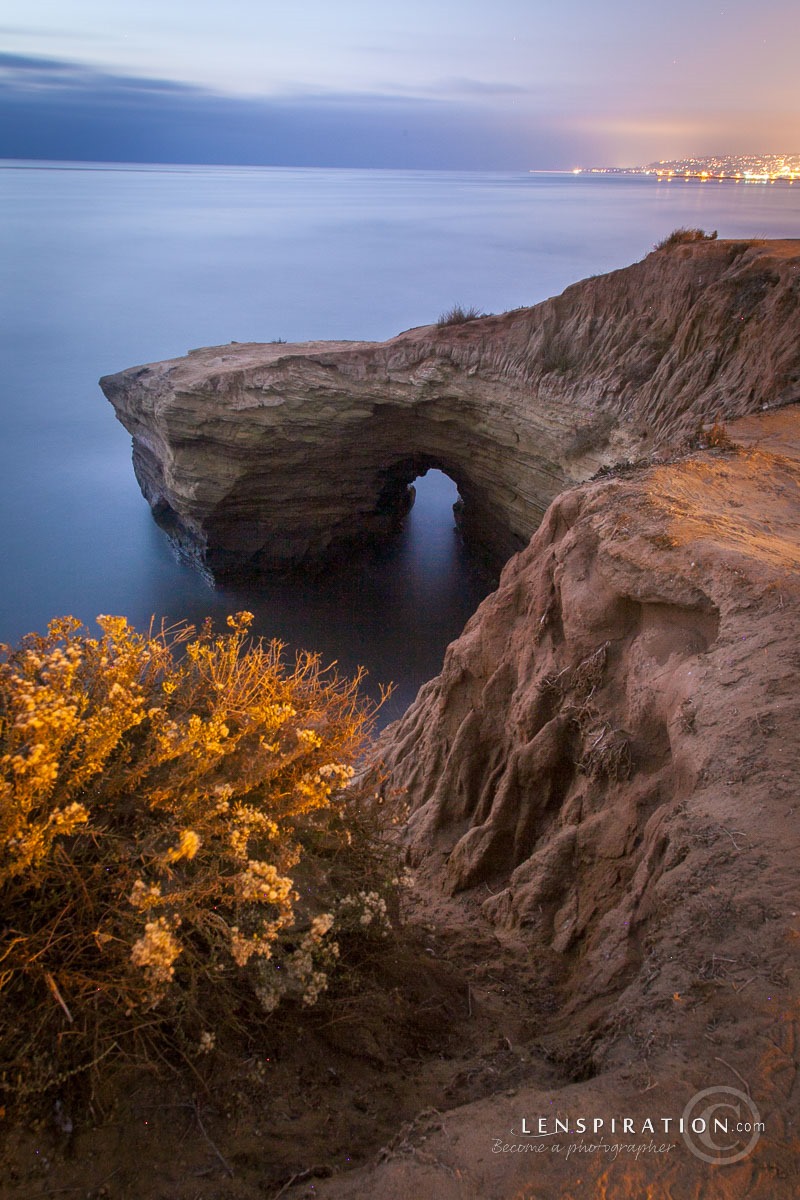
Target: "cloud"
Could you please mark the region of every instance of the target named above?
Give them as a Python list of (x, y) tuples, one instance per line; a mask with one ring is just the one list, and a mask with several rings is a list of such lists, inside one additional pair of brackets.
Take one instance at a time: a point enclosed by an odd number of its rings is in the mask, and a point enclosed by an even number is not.
[(41, 71), (46, 73), (51, 71), (61, 76), (65, 72), (76, 70), (75, 64), (59, 60), (55, 60), (47, 58), (22, 55), (12, 53), (0, 52), (0, 70), (7, 70), (11, 72)]
[(10, 158), (307, 166), (341, 166), (476, 169), (525, 168), (560, 153), (556, 134), (497, 106), (498, 88), (467, 80), (451, 80), (441, 96), (301, 91), (266, 97), (236, 97), (177, 82), (106, 73), (73, 62), (4, 54), (0, 61), (0, 157)]
[(495, 81), (487, 81), (468, 78), (453, 77), (442, 81), (437, 87), (444, 92), (466, 95), (491, 96), (517, 96), (529, 94), (532, 89), (519, 85)]
[(208, 94), (203, 90), (177, 81), (107, 73), (75, 61), (0, 52), (0, 87), (21, 93), (32, 85), (38, 89), (51, 87), (70, 93), (165, 91), (198, 95)]
[(518, 87), (453, 76), (423, 90), (398, 89), (388, 84), (370, 92), (336, 91), (300, 86), (269, 96), (236, 96), (183, 82), (102, 71), (71, 60), (4, 53), (0, 56), (0, 157), (19, 159), (253, 165), (486, 170), (567, 169), (579, 165), (627, 165), (690, 153), (790, 150), (796, 128), (796, 112), (755, 112), (746, 115), (663, 105), (595, 104), (581, 93)]
[(383, 83), (382, 94), (427, 96), (433, 98), (445, 96), (455, 98), (471, 98), (478, 97), (482, 99), (543, 95), (545, 90), (505, 82), (454, 76), (435, 80), (426, 86), (406, 84), (395, 81)]

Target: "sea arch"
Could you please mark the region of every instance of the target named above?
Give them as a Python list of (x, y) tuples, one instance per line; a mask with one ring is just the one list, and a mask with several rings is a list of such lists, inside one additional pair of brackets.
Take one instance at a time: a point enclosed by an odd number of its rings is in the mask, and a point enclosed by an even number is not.
[(411, 481), (428, 470), (440, 469), (454, 481), (459, 491), (458, 522), (467, 544), (495, 568), (527, 543), (553, 496), (565, 486), (561, 424), (530, 401), (530, 386), (481, 376), (468, 356), (462, 365), (433, 351), (420, 330), (413, 339), (389, 343), (317, 343), (293, 346), (257, 345), (205, 348), (178, 359), (132, 368), (101, 380), (102, 388), (133, 438), (133, 463), (140, 486), (156, 517), (180, 552), (216, 580), (229, 581), (265, 573), (313, 572), (393, 536), (409, 509)]
[(440, 467), (455, 480), (463, 500), (461, 526), (468, 542), (499, 563), (528, 542), (554, 495), (604, 466), (644, 456), (693, 436), (699, 426), (797, 400), (797, 242), (751, 243), (678, 239), (625, 270), (585, 281), (532, 308), (450, 324), (418, 327), (385, 342), (236, 343), (193, 351), (181, 358), (129, 369), (100, 381), (119, 418), (133, 436), (134, 465), (144, 494), (179, 548), (217, 578), (255, 571), (314, 569), (358, 545), (387, 537), (406, 511), (408, 482), (423, 464)]
[[(355, 438), (332, 439), (312, 452), (298, 445), (286, 447), (278, 460), (272, 448), (241, 474), (186, 538), (187, 523), (169, 507), (154, 505), (154, 514), (169, 534), (200, 554), (203, 566), (217, 579), (228, 579), (272, 572), (314, 572), (386, 542), (398, 533), (414, 499), (413, 480), (436, 469), (454, 481), (459, 498), (454, 510), (455, 521), (470, 547), (491, 567), (497, 567), (526, 542), (511, 531), (496, 493), (498, 488), (467, 443), (443, 450), (410, 448), (407, 430), (387, 440), (380, 417), (373, 417)], [(416, 429), (417, 441), (426, 444), (425, 430)]]

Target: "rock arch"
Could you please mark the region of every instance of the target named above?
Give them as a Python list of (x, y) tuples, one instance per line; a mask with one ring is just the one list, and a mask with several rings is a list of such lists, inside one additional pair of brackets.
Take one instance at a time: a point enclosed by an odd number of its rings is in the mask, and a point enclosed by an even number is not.
[[(632, 267), (576, 284), (562, 295), (531, 308), (442, 327), (420, 327), (383, 343), (234, 344), (193, 351), (182, 358), (135, 368), (101, 379), (101, 386), (133, 439), (135, 472), (155, 515), (181, 551), (218, 579), (264, 571), (313, 570), (359, 545), (389, 537), (407, 510), (407, 485), (421, 470), (439, 466), (456, 482), (462, 499), (461, 526), (467, 540), (498, 564), (529, 542), (551, 500), (569, 484), (584, 480), (600, 467), (686, 438), (698, 425), (798, 399), (800, 344), (796, 337), (798, 244), (702, 241), (660, 250)], [(744, 316), (735, 305), (744, 293), (750, 298)]]
[(512, 415), (501, 421), (488, 382), (452, 371), (443, 393), (433, 387), (429, 371), (377, 362), (373, 347), (323, 344), (320, 348), (258, 346), (213, 348), (104, 379), (101, 385), (134, 439), (133, 461), (138, 480), (156, 518), (182, 552), (218, 580), (267, 571), (313, 570), (358, 548), (387, 539), (397, 530), (408, 509), (412, 479), (435, 467), (453, 479), (460, 493), (459, 523), (468, 541), (493, 563), (500, 564), (527, 542), (554, 490), (563, 485), (563, 476), (548, 460), (539, 470), (540, 486), (525, 494), (516, 477), (535, 475), (544, 455), (521, 445)]

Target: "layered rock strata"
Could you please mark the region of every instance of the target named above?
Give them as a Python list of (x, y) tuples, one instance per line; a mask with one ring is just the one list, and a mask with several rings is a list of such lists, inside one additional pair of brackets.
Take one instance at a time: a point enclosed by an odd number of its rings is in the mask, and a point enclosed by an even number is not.
[(132, 437), (135, 472), (156, 517), (183, 553), (217, 578), (261, 571), (316, 567), (356, 545), (383, 539), (403, 520), (411, 479), (433, 466), (446, 471), (460, 488), (464, 535), (498, 563), (527, 543), (553, 496), (606, 463), (636, 456), (690, 433), (697, 424), (787, 403), (800, 394), (800, 242), (700, 242), (676, 243), (623, 270), (576, 284), (557, 297), (527, 309), (452, 325), (419, 327), (383, 343), (236, 344), (193, 351), (184, 358), (133, 368), (103, 379), (100, 384)]

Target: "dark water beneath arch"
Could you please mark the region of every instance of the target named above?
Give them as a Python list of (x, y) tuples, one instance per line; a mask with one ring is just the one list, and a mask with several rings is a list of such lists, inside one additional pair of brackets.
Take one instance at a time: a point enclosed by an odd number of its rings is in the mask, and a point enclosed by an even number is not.
[(494, 312), (536, 302), (583, 277), (634, 262), (675, 226), (717, 228), (721, 236), (799, 236), (800, 186), (660, 184), (648, 180), (468, 173), (224, 168), (140, 168), (0, 163), (0, 379), (2, 414), (0, 445), (0, 641), (12, 641), (66, 612), (90, 622), (98, 612), (123, 613), (141, 628), (154, 616), (195, 620), (245, 607), (257, 613), (259, 633), (323, 652), (349, 670), (364, 663), (374, 686), (393, 679), (399, 687), (386, 715), (399, 713), (423, 681), (438, 670), (445, 646), (459, 631), (486, 588), (472, 573), (452, 524), (453, 485), (435, 471), (423, 478), (406, 530), (386, 554), (308, 585), (275, 584), (255, 591), (216, 592), (173, 559), (133, 480), (129, 439), (97, 387), (97, 377), (131, 365), (176, 356), (195, 346), (247, 340), (388, 337), (404, 328), (432, 320), (456, 303)]
[[(425, 681), (440, 671), (444, 647), (456, 637), (491, 587), (487, 577), (466, 549), (454, 521), (453, 506), (459, 496), (454, 482), (439, 470), (431, 470), (414, 482), (416, 498), (401, 531), (390, 545), (309, 581), (267, 580), (258, 588), (208, 590), (190, 568), (185, 568), (182, 616), (199, 622), (210, 612), (222, 621), (227, 613), (244, 607), (256, 615), (256, 628), (293, 646), (319, 649), (327, 663), (335, 660), (342, 669), (351, 674), (361, 665), (368, 666), (367, 690), (377, 697), (380, 683), (392, 682), (394, 691), (381, 710), (381, 724), (401, 714)], [(174, 601), (165, 592), (159, 611), (170, 611)]]

